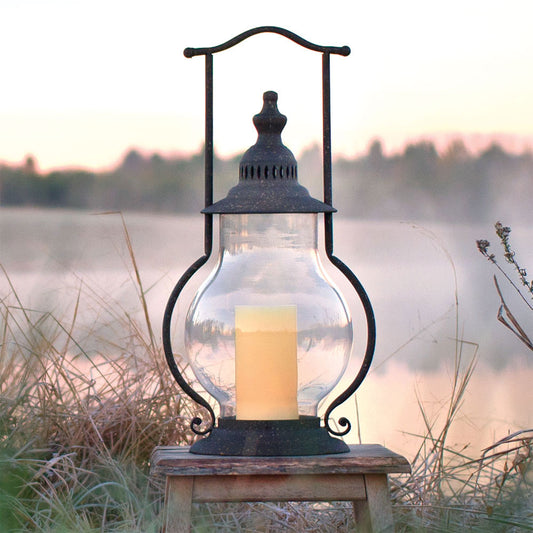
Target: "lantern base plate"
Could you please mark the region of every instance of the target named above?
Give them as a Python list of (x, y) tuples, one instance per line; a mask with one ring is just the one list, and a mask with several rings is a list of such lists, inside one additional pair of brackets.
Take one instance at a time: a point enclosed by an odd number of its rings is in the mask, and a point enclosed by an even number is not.
[(237, 420), (232, 417), (218, 418), (218, 424), (207, 437), (200, 440), (191, 446), (190, 452), (195, 454), (206, 455), (237, 456), (291, 456), (333, 454), (349, 452), (349, 447), (341, 440), (330, 435), (325, 427), (321, 427), (320, 418), (311, 416), (303, 416), (295, 420)]

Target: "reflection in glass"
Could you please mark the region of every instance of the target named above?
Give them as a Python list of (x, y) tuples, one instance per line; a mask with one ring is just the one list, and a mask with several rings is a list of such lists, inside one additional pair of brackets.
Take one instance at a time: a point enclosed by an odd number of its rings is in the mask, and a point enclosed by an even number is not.
[(351, 317), (339, 292), (325, 274), (318, 255), (317, 244), (317, 213), (298, 213), (294, 214), (220, 214), (220, 249), (218, 262), (210, 276), (199, 289), (189, 309), (186, 320), (185, 341), (187, 358), (199, 382), (220, 404), (222, 417), (236, 416), (235, 375), (235, 307), (240, 306), (259, 306), (267, 308), (296, 305), (297, 323), (297, 398), (299, 415), (316, 416), (319, 401), (332, 390), (344, 372), (351, 352), (353, 334)]

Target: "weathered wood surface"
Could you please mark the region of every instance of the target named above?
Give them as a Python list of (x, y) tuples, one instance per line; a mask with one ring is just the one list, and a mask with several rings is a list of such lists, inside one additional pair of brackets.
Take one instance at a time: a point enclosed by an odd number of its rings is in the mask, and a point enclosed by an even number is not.
[(193, 502), (280, 501), (352, 501), (358, 532), (393, 532), (394, 528), (387, 477), (389, 473), (410, 472), (410, 465), (405, 458), (379, 445), (352, 445), (349, 453), (317, 456), (283, 457), (230, 457), (195, 455), (190, 453), (187, 447), (157, 447), (152, 456), (152, 474), (166, 477), (166, 487), (164, 517), (165, 533), (180, 533), (189, 532), (191, 528), (191, 508)]
[(245, 501), (250, 502), (273, 501), (277, 502), (286, 501), (350, 501), (356, 499), (366, 499), (365, 485), (363, 477), (359, 474), (309, 475), (253, 475), (237, 476), (223, 475), (194, 477), (192, 496), (193, 502), (234, 502)]
[(166, 478), (165, 502), (164, 515), (165, 533), (189, 533), (191, 528), (192, 499), (193, 485), (194, 481), (192, 477), (176, 476)]
[(312, 456), (284, 457), (241, 457), (196, 455), (189, 452), (187, 447), (167, 446), (156, 448), (152, 456), (151, 469), (153, 475), (176, 476), (251, 475), (304, 474), (373, 474), (406, 473), (410, 472), (410, 465), (404, 457), (393, 452), (382, 446), (375, 444), (351, 445), (349, 453)]
[(357, 525), (357, 531), (379, 533), (394, 533), (394, 525), (388, 485), (387, 476), (378, 474), (363, 475), (364, 479), (366, 492), (366, 499), (353, 498), (353, 508), (355, 521)]

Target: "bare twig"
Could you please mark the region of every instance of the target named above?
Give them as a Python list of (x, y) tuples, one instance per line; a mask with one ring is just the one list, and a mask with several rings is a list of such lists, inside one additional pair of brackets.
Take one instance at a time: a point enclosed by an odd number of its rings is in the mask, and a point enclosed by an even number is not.
[(496, 276), (494, 276), (494, 281), (501, 303), (497, 316), (497, 319), (509, 329), (522, 342), (531, 350), (533, 351), (533, 344), (524, 330), (516, 319), (507, 305), (505, 301), (497, 280)]

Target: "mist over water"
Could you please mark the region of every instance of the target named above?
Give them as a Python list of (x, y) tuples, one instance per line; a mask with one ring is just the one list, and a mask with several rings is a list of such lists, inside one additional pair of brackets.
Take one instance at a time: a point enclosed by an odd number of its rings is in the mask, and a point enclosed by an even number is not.
[[(495, 254), (499, 251), (492, 227), (469, 224), (421, 224), (393, 221), (360, 221), (338, 217), (334, 226), (335, 252), (358, 276), (369, 294), (375, 309), (379, 331), (377, 361), (384, 360), (399, 350), (394, 360), (418, 370), (438, 368), (448, 349), (446, 344), (455, 338), (456, 317), (462, 339), (479, 345), (483, 363), (496, 368), (504, 367), (525, 356), (523, 346), (495, 320), (500, 302), (491, 277), (498, 271), (476, 250), (476, 238), (491, 238)], [(82, 211), (3, 208), (0, 212), (0, 260), (22, 300), (44, 308), (59, 308), (70, 301), (69, 290), (75, 291), (81, 281), (95, 290), (101, 289), (124, 305), (135, 305), (136, 295), (132, 280), (132, 267), (120, 214), (95, 214)], [(181, 274), (203, 251), (203, 221), (201, 216), (179, 216), (129, 213), (124, 218), (136, 259), (154, 318), (159, 319), (171, 288)], [(529, 227), (512, 226), (511, 240), (522, 264), (533, 264), (533, 255), (529, 248)], [(526, 329), (531, 320), (522, 303), (515, 300), (515, 293), (500, 274), (500, 284), (514, 312), (523, 319)], [(352, 290), (342, 286), (343, 278), (330, 268), (330, 272), (350, 301)], [(2, 294), (10, 292), (7, 281), (2, 279)], [(353, 301), (356, 323), (358, 303)]]
[[(403, 431), (419, 424), (414, 393), (416, 387), (430, 397), (436, 409), (446, 399), (457, 348), (462, 350), (465, 365), (476, 352), (478, 357), (478, 376), (467, 404), (469, 421), (463, 429), (465, 436), (470, 430), (475, 440), (504, 431), (533, 425), (532, 415), (533, 396), (526, 379), (533, 378), (532, 354), (495, 319), (500, 302), (491, 277), (496, 271), (477, 250), (475, 240), (489, 237), (497, 254), (498, 248), (491, 225), (437, 223), (425, 225), (391, 220), (358, 220), (339, 217), (335, 221), (335, 254), (352, 268), (367, 290), (375, 310), (378, 331), (376, 355), (372, 369), (359, 394), (363, 438), (383, 441), (391, 438), (394, 432)], [(94, 214), (84, 211), (1, 208), (0, 213), (0, 261), (24, 306), (39, 311), (50, 311), (60, 318), (68, 318), (80, 293), (79, 321), (90, 331), (93, 323), (100, 323), (100, 330), (85, 339), (88, 351), (98, 349), (98, 335), (120, 335), (120, 325), (103, 316), (101, 307), (107, 305), (138, 314), (142, 324), (141, 310), (121, 217), (117, 214)], [(203, 217), (128, 213), (123, 216), (133, 245), (155, 332), (158, 337), (164, 306), (173, 286), (187, 267), (203, 253)], [(356, 371), (364, 348), (366, 328), (359, 305), (341, 276), (330, 270), (332, 276), (346, 296), (354, 314), (355, 361), (350, 370)], [(533, 265), (528, 226), (514, 225), (510, 236), (524, 266)], [(531, 316), (500, 275), (500, 283), (510, 306), (526, 330), (531, 332)], [(0, 281), (1, 298), (16, 305), (8, 279), (2, 274)], [(187, 302), (177, 309), (183, 313)]]

